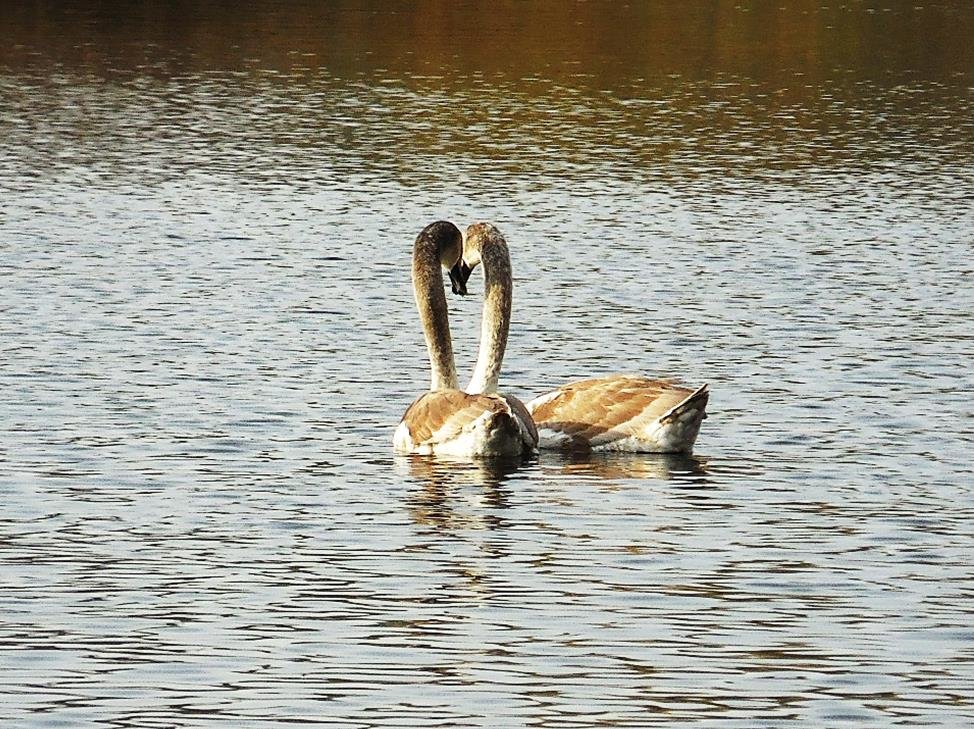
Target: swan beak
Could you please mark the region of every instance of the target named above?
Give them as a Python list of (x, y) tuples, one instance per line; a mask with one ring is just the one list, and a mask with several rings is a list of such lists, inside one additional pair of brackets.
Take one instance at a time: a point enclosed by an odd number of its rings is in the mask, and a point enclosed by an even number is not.
[(465, 264), (462, 259), (450, 269), (449, 274), (453, 293), (463, 296), (467, 295), (466, 283), (469, 278), (472, 269)]

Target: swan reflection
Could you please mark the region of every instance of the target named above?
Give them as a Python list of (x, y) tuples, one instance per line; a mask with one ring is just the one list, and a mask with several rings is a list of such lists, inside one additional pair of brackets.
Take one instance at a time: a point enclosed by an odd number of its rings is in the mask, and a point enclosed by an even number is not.
[(397, 472), (418, 482), (421, 488), (411, 491), (407, 498), (409, 510), (415, 522), (442, 528), (465, 529), (492, 529), (502, 525), (503, 519), (496, 511), (509, 508), (510, 490), (504, 485), (510, 476), (532, 461), (521, 458), (499, 459), (453, 459), (441, 456), (399, 455), (394, 458)]
[(587, 453), (545, 453), (540, 465), (543, 476), (563, 479), (567, 477), (588, 481), (667, 480), (684, 482), (688, 486), (702, 486), (708, 483), (708, 458), (682, 454)]

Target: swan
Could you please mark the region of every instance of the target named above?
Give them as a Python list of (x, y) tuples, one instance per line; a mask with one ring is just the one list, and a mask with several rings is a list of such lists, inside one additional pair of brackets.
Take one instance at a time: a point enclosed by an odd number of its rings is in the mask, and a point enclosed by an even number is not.
[(498, 229), (489, 223), (476, 223), (468, 226), (464, 237), (463, 256), (451, 275), (454, 293), (465, 294), (465, 285), (473, 269), (482, 262), (484, 275), (484, 300), (481, 319), (481, 335), (476, 366), (465, 392), (472, 395), (487, 395), (503, 399), (512, 409), (526, 447), (536, 452), (538, 444), (538, 430), (524, 403), (511, 395), (498, 395), (499, 377), (508, 338), (511, 313), (513, 285), (509, 252), (506, 242)]
[(438, 221), (425, 227), (414, 243), (412, 263), (412, 278), (414, 294), (427, 346), (431, 371), (430, 391), (418, 397), (407, 409), (395, 432), (393, 440), (394, 449), (399, 453), (428, 454), (468, 457), (491, 456), (519, 456), (536, 450), (537, 433), (524, 405), (518, 401), (490, 393), (469, 393), (459, 390), (451, 339), (442, 269), (448, 269), (455, 293), (466, 294), (465, 279), (461, 281), (459, 275), (464, 236), (455, 225), (446, 221)]
[[(706, 384), (693, 390), (669, 380), (655, 380), (637, 375), (611, 375), (572, 382), (532, 399), (525, 405), (539, 432), (539, 448), (576, 451), (615, 451), (653, 453), (691, 453), (705, 413), (709, 392)], [(463, 254), (454, 288), (465, 284), (473, 268), (482, 262), (488, 290), (484, 308), (480, 349), (476, 369), (466, 392), (473, 393), (496, 391), (500, 365), (508, 335), (510, 316), (511, 269), (508, 247), (501, 233), (491, 224), (481, 223), (467, 228)]]

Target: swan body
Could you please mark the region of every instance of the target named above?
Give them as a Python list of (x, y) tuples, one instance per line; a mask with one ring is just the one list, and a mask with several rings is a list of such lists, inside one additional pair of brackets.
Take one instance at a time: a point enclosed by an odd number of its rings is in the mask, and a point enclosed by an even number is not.
[(463, 236), (456, 226), (445, 221), (439, 221), (426, 227), (417, 238), (413, 251), (412, 276), (414, 293), (426, 341), (431, 367), (431, 390), (417, 398), (406, 411), (394, 435), (393, 446), (399, 453), (432, 454), (466, 457), (493, 456), (516, 456), (536, 449), (537, 433), (524, 404), (493, 394), (471, 394), (459, 390), (448, 320), (448, 313), (441, 268), (450, 269), (454, 292), (465, 293), (465, 282), (457, 278), (463, 247)]
[(563, 450), (643, 452), (648, 453), (691, 453), (706, 411), (709, 394), (706, 384), (694, 390), (666, 380), (654, 380), (639, 376), (613, 375), (569, 383), (530, 401), (526, 405), (538, 427), (541, 448)]

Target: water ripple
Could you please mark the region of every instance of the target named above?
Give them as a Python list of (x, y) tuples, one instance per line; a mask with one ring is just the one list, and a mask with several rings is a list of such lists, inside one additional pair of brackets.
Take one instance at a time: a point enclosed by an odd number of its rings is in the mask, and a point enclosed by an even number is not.
[[(525, 4), (503, 17), (474, 3), (392, 10), (352, 3), (250, 4), (231, 13), (203, 7), (165, 18), (149, 8), (111, 23), (80, 2), (5, 14), (6, 45), (0, 49), (0, 235), (0, 492), (0, 718), (9, 726), (583, 726), (965, 726), (971, 722), (974, 483), (971, 466), (971, 222), (972, 114), (969, 11), (949, 2), (907, 8), (883, 2), (710, 10), (578, 2), (570, 14)], [(712, 401), (695, 456), (544, 456), (507, 464), (393, 456), (390, 435), (406, 404), (428, 384), (407, 270), (411, 241), (424, 222), (494, 220), (509, 237), (515, 263), (515, 309), (504, 387), (524, 398), (581, 375), (634, 370), (711, 384)], [(469, 371), (477, 343), (478, 296), (450, 302), (460, 369)]]

